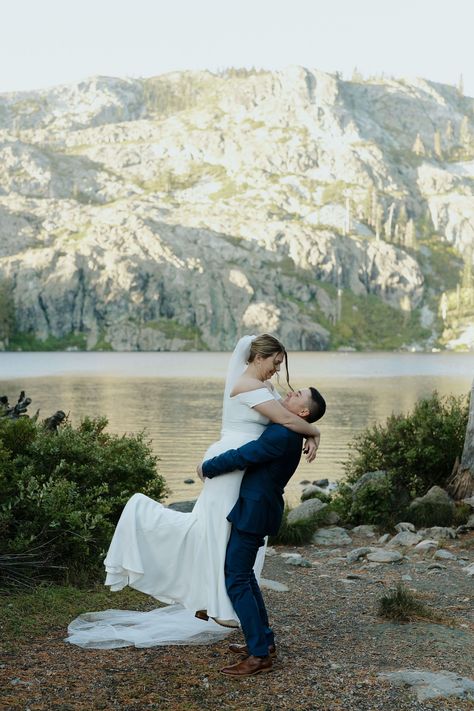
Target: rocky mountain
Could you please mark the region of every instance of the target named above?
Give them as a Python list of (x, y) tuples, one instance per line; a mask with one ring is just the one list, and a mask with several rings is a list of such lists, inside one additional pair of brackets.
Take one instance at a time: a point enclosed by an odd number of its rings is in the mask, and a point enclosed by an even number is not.
[(32, 92), (0, 94), (0, 342), (8, 348), (73, 348), (135, 350), (229, 349), (243, 331), (269, 331), (280, 336), (290, 349), (434, 347), (470, 347), (474, 342), (474, 293), (472, 275), (474, 236), (474, 101), (451, 87), (424, 80), (342, 78), (296, 66), (280, 72), (230, 70), (221, 74), (185, 72), (138, 80), (98, 77), (73, 85)]

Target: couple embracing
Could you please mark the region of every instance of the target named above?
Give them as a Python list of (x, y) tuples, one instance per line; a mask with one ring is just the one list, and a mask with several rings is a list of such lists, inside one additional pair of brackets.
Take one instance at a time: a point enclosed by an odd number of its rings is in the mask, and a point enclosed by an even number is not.
[(115, 591), (129, 585), (169, 605), (154, 611), (146, 620), (139, 618), (152, 613), (124, 613), (109, 611), (82, 616), (70, 626), (70, 642), (88, 647), (141, 646), (171, 644), (197, 644), (219, 638), (226, 627), (242, 627), (246, 645), (231, 645), (230, 650), (240, 655), (238, 662), (221, 670), (224, 674), (240, 677), (271, 671), (275, 643), (258, 582), (265, 555), (265, 535), (278, 533), (283, 511), (283, 489), (298, 465), (303, 447), (309, 462), (316, 456), (320, 434), (314, 423), (325, 413), (325, 400), (314, 387), (289, 392), (283, 400), (269, 381), (284, 363), (289, 387), (288, 358), (284, 346), (270, 334), (241, 338), (232, 355), (228, 369), (224, 394), (221, 439), (208, 449), (197, 472), (205, 484), (191, 514), (172, 511), (142, 494), (135, 494), (126, 505), (116, 528), (105, 562), (107, 574), (105, 584)]

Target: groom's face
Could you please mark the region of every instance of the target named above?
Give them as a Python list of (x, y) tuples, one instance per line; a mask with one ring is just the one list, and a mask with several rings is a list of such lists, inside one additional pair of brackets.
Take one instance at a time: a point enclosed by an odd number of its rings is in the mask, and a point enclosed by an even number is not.
[(294, 392), (290, 391), (282, 401), (283, 406), (291, 412), (302, 417), (307, 417), (310, 411), (309, 407), (311, 396), (311, 391), (309, 389), (302, 389)]

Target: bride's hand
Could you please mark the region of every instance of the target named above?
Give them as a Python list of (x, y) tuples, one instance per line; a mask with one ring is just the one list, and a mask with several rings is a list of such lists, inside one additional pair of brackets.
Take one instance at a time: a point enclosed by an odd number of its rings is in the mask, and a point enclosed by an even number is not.
[(310, 437), (306, 439), (303, 451), (305, 453), (307, 462), (310, 463), (315, 459), (316, 455), (319, 445), (320, 437), (318, 436), (317, 438), (313, 437)]
[(203, 483), (205, 478), (202, 471), (202, 464), (198, 464), (196, 468), (196, 471), (198, 476)]

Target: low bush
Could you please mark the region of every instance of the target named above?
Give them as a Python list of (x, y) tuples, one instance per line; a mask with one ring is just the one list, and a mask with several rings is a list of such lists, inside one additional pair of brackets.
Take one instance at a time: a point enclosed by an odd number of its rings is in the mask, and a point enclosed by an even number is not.
[(433, 612), (407, 588), (403, 584), (399, 583), (395, 589), (388, 592), (381, 597), (379, 601), (378, 615), (386, 619), (398, 622), (406, 622), (420, 618), (429, 619), (434, 617)]
[(379, 470), (386, 470), (391, 476), (395, 489), (405, 489), (412, 498), (423, 495), (434, 485), (445, 486), (452, 471), (455, 460), (462, 452), (468, 417), (468, 397), (442, 397), (435, 391), (431, 397), (419, 400), (410, 414), (390, 415), (385, 424), (371, 426), (355, 438), (350, 446), (351, 453), (345, 467), (348, 482), (355, 483), (364, 473)]
[(156, 469), (157, 460), (144, 433), (119, 437), (106, 433), (107, 418), (86, 419), (76, 428), (66, 422), (57, 432), (48, 431), (39, 423), (26, 417), (15, 419), (1, 417), (0, 422), (0, 548), (3, 554), (28, 554), (39, 560), (41, 567), (49, 568), (51, 578), (77, 582), (89, 581), (99, 567), (124, 504), (133, 493), (142, 492), (158, 500), (166, 495), (166, 484)]
[(452, 525), (454, 520), (455, 510), (452, 504), (448, 503), (435, 502), (431, 501), (420, 501), (414, 506), (408, 508), (404, 516), (405, 520), (414, 524), (416, 528), (426, 528), (434, 526), (443, 526), (448, 527)]
[(290, 545), (294, 546), (303, 545), (310, 542), (313, 534), (324, 521), (327, 512), (326, 508), (322, 510), (308, 519), (292, 523), (288, 523), (288, 516), (290, 509), (285, 506), (281, 525), (278, 534), (269, 537), (269, 541), (270, 545)]

